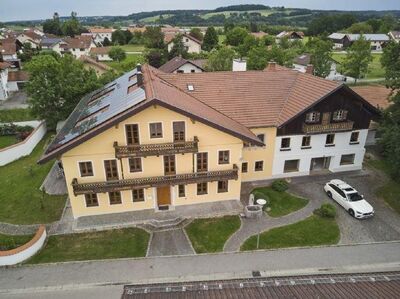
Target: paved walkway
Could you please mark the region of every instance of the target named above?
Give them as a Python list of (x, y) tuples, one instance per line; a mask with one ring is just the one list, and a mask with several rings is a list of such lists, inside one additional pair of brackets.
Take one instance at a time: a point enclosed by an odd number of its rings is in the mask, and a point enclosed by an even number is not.
[(186, 255), (195, 254), (195, 253), (188, 238), (183, 229), (175, 229), (166, 231), (154, 232), (152, 235), (147, 256), (163, 256), (182, 255)]
[(45, 188), (46, 193), (50, 195), (64, 195), (68, 193), (67, 191), (67, 187), (65, 179), (63, 175), (62, 174), (57, 162), (55, 162), (40, 188), (40, 190), (44, 190), (42, 189)]
[(18, 92), (13, 93), (10, 98), (4, 101), (0, 101), (0, 110), (16, 109), (18, 108), (25, 109), (29, 107), (28, 103), (27, 102), (27, 96), (26, 92), (22, 91), (18, 91)]
[(247, 278), (252, 277), (252, 271), (260, 271), (262, 276), (319, 274), (332, 273), (358, 272), (399, 270), (400, 252), (400, 242), (371, 244), (345, 246), (334, 246), (235, 253), (165, 257), (157, 257), (137, 259), (126, 259), (102, 261), (81, 262), (0, 268), (0, 297), (4, 297), (8, 294), (23, 293), (28, 294), (43, 291), (64, 291), (118, 285), (148, 283), (161, 282), (205, 280), (240, 278)]

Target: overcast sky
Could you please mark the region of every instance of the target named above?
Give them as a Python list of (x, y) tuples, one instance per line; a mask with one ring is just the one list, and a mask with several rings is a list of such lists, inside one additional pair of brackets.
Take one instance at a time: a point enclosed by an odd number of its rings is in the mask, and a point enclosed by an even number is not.
[(322, 9), (357, 10), (387, 10), (400, 9), (400, 0), (335, 0), (331, 1), (323, 0), (293, 0), (265, 1), (249, 0), (245, 1), (237, 0), (144, 0), (0, 0), (0, 21), (23, 20), (27, 20), (49, 18), (56, 10), (61, 16), (69, 15), (71, 11), (76, 11), (79, 16), (114, 15), (126, 15), (136, 12), (171, 9), (213, 9), (217, 7), (238, 4), (256, 3), (273, 6), (280, 6), (301, 8)]

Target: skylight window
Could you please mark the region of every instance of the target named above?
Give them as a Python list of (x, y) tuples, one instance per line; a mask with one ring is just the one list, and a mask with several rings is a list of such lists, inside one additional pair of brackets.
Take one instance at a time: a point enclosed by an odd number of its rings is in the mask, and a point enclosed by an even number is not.
[(195, 89), (194, 90), (194, 85), (190, 84), (188, 84), (187, 87), (188, 91), (194, 91)]

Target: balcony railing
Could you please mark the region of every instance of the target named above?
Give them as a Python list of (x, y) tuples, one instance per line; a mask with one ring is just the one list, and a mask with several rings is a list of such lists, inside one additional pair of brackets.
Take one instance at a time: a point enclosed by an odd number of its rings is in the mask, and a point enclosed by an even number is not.
[(117, 191), (130, 190), (136, 188), (144, 188), (166, 186), (171, 185), (188, 184), (228, 180), (236, 180), (238, 177), (238, 169), (237, 165), (233, 165), (233, 169), (191, 173), (171, 175), (153, 177), (129, 179), (112, 181), (85, 183), (78, 183), (78, 181), (75, 177), (72, 182), (73, 190), (75, 195), (94, 193), (101, 193)]
[(352, 121), (345, 121), (347, 122), (342, 122), (323, 124), (303, 124), (303, 132), (307, 134), (327, 133), (334, 132), (347, 131), (351, 131), (353, 128), (354, 122)]
[(183, 153), (194, 153), (198, 152), (198, 138), (195, 136), (193, 141), (181, 141), (170, 143), (148, 144), (131, 145), (123, 146), (119, 146), (117, 142), (114, 143), (115, 152), (116, 158), (137, 157), (157, 156), (162, 155), (169, 155)]

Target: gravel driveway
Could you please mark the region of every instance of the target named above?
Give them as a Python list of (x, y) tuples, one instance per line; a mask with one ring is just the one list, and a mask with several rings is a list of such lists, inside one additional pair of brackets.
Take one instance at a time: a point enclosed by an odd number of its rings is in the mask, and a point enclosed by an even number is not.
[[(395, 212), (385, 203), (383, 199), (378, 198), (375, 194), (376, 189), (382, 184), (384, 177), (379, 173), (368, 169), (364, 171), (347, 173), (332, 174), (321, 176), (314, 176), (298, 178), (293, 179), (291, 186), (291, 191), (314, 201), (319, 201), (321, 204), (325, 202), (332, 202), (337, 208), (337, 219), (341, 233), (341, 238), (339, 244), (349, 244), (399, 240), (400, 240), (400, 215)], [(329, 180), (334, 178), (341, 179), (348, 183), (358, 190), (375, 209), (375, 213), (374, 217), (363, 220), (358, 220), (352, 217), (340, 206), (336, 202), (329, 199), (323, 190), (324, 184)]]

